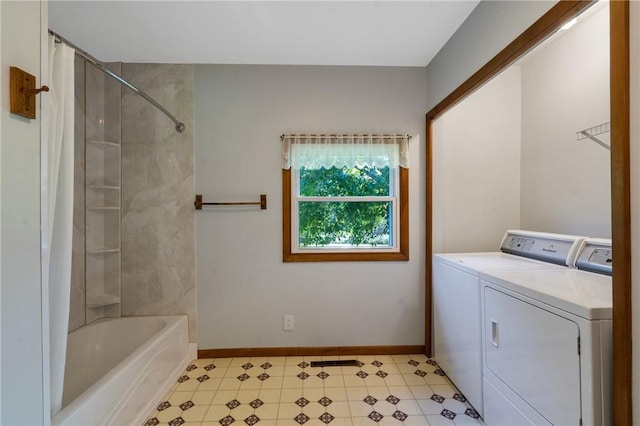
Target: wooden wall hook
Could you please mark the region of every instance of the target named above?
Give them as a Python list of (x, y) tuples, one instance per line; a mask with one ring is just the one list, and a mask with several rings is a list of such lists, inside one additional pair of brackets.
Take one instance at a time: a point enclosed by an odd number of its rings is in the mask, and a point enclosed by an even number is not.
[(36, 89), (36, 80), (35, 76), (24, 71), (16, 67), (10, 67), (10, 112), (31, 119), (36, 119), (36, 106), (35, 96), (43, 91), (48, 92), (49, 88), (43, 85), (40, 89)]
[(49, 87), (45, 85), (38, 89), (33, 89), (25, 90), (24, 92), (26, 96), (31, 96), (39, 94), (41, 92), (49, 92)]

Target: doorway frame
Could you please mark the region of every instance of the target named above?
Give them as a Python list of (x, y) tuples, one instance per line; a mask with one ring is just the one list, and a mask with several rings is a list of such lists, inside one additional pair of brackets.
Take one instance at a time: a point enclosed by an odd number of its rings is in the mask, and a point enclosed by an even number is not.
[[(612, 279), (613, 301), (613, 378), (612, 411), (614, 425), (633, 425), (632, 408), (632, 360), (631, 239), (630, 176), (630, 107), (629, 0), (611, 0), (609, 4), (610, 10), (610, 77), (611, 165), (611, 219), (614, 266)], [(513, 63), (561, 27), (564, 23), (593, 5), (596, 1), (561, 0), (481, 68), (430, 110), (426, 115), (426, 240), (425, 279), (425, 352), (428, 357), (432, 355), (432, 310), (433, 204), (433, 129), (434, 121)]]

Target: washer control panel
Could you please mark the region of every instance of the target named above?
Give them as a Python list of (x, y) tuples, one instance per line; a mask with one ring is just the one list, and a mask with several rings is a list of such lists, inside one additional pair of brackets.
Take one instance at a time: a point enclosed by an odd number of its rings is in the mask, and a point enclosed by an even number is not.
[(574, 236), (558, 234), (551, 234), (528, 231), (507, 231), (501, 245), (501, 251), (511, 254), (539, 260), (560, 265), (572, 265), (579, 247), (585, 237)]
[(610, 275), (612, 274), (612, 268), (613, 264), (611, 240), (601, 239), (586, 239), (583, 243), (579, 251), (575, 265), (578, 269)]

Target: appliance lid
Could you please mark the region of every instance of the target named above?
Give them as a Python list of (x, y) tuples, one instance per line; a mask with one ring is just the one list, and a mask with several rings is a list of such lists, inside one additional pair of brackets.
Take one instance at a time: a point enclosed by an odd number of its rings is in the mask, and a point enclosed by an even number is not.
[(609, 239), (590, 238), (583, 241), (578, 252), (575, 264), (576, 268), (587, 271), (599, 273), (607, 275), (612, 275), (613, 258), (612, 257), (612, 241)]
[(486, 285), (503, 287), (517, 293), (589, 320), (612, 319), (612, 300), (611, 277), (570, 268), (560, 268), (551, 270), (490, 271), (480, 273), (481, 279)]
[(480, 271), (501, 270), (543, 269), (567, 268), (563, 265), (558, 265), (513, 255), (501, 252), (478, 252), (476, 253), (456, 253), (434, 254), (433, 258), (435, 263), (443, 263), (455, 268), (471, 274), (476, 274)]
[(569, 266), (574, 265), (578, 250), (586, 237), (580, 236), (547, 233), (519, 230), (508, 230), (505, 234), (500, 247), (502, 252), (555, 264)]

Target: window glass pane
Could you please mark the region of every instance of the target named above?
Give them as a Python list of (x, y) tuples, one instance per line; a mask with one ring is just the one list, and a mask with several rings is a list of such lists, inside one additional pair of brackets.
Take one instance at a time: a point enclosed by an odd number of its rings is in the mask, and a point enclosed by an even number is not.
[(347, 167), (339, 168), (333, 167), (329, 169), (322, 168), (318, 169), (311, 169), (301, 168), (299, 172), (300, 186), (300, 196), (390, 196), (390, 171), (389, 167), (380, 168), (365, 166), (361, 168), (351, 168)]
[(329, 246), (333, 247), (376, 246), (388, 247), (393, 245), (391, 233), (392, 204), (389, 200), (384, 202), (299, 202), (299, 247)]

